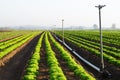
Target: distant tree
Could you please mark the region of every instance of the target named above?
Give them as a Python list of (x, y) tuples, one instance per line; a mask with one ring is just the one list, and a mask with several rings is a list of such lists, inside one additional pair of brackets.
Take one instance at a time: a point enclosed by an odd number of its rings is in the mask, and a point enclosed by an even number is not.
[(98, 29), (98, 25), (96, 24), (94, 24), (93, 27), (93, 29), (96, 29), (94, 30)]
[(112, 29), (116, 29), (116, 24), (112, 24), (112, 28), (111, 26)]
[(83, 26), (79, 26), (77, 27), (81, 30), (83, 30)]

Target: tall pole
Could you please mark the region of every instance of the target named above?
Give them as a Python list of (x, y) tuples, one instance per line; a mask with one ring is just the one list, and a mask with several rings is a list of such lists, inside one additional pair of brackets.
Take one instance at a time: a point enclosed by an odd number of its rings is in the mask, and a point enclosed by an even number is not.
[(62, 37), (63, 35), (62, 40), (64, 44), (64, 27), (63, 29), (64, 25), (64, 22), (63, 24), (64, 20), (63, 18), (62, 21)]
[(103, 72), (104, 70), (104, 66), (103, 53), (103, 45), (102, 38), (102, 34), (101, 21), (101, 9), (107, 5), (97, 5), (99, 6), (94, 6), (98, 8), (99, 12), (99, 23), (100, 35), (100, 54), (101, 60), (100, 67), (100, 71)]

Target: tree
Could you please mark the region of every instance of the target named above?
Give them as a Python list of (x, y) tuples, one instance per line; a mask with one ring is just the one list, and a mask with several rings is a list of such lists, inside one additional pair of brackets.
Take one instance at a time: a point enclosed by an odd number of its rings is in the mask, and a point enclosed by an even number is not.
[(94, 24), (93, 27), (93, 29), (96, 29), (94, 30), (98, 29), (98, 25), (96, 24)]
[(116, 24), (112, 24), (112, 28), (111, 26), (112, 29), (116, 29)]

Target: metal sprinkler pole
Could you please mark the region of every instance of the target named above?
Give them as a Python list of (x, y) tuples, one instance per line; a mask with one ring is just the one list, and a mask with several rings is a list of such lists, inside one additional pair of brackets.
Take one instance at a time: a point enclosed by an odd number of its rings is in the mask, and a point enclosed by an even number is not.
[(97, 5), (99, 6), (94, 6), (98, 8), (99, 12), (99, 25), (100, 29), (99, 27), (100, 31), (100, 53), (101, 59), (100, 68), (101, 74), (104, 70), (104, 65), (103, 52), (103, 45), (102, 38), (102, 34), (101, 21), (101, 9), (107, 5)]
[(63, 24), (64, 20), (63, 18), (62, 21), (62, 33), (63, 37), (62, 38), (63, 44), (64, 42), (64, 27), (63, 29), (64, 25), (64, 22)]

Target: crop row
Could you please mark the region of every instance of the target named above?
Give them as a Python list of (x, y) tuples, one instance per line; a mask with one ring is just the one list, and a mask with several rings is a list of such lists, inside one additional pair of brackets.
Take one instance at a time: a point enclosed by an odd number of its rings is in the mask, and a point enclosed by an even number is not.
[[(47, 59), (47, 63), (49, 67), (50, 80), (66, 80), (66, 78), (63, 73), (62, 70), (59, 66), (59, 64), (55, 56), (55, 54), (52, 50), (50, 44), (48, 40), (47, 34), (45, 34), (45, 50)], [(29, 60), (28, 65), (26, 69), (26, 72), (24, 76), (23, 75), (23, 80), (36, 80), (37, 75), (41, 72), (38, 72), (39, 68), (40, 56), (40, 48), (42, 43), (42, 39), (44, 35), (43, 33), (41, 37), (42, 38), (40, 38), (38, 43), (33, 54), (31, 59)]]
[[(69, 36), (68, 35), (72, 37), (72, 36), (76, 38), (79, 38), (79, 40), (90, 43), (97, 46), (100, 46), (100, 44), (96, 42), (92, 41), (79, 37), (79, 33), (78, 35), (73, 35), (70, 33), (65, 35)], [(114, 47), (108, 46), (104, 44), (103, 43), (103, 48), (105, 48), (111, 51), (113, 51), (119, 53), (120, 53), (120, 49)]]
[[(95, 30), (97, 31), (89, 31), (91, 30), (86, 31), (88, 30), (84, 31), (80, 30), (82, 31), (66, 31), (66, 33), (72, 33), (70, 34), (74, 33), (75, 35), (80, 34), (82, 34), (78, 36), (80, 36), (84, 35), (87, 36), (91, 37), (94, 36), (94, 38), (99, 38), (100, 36), (99, 31)], [(102, 31), (103, 35), (103, 39), (117, 40), (119, 40), (120, 38), (119, 37), (120, 35), (119, 34), (120, 32), (118, 31)], [(83, 37), (84, 37), (85, 36), (83, 36)]]
[[(99, 40), (100, 36), (98, 31), (65, 31), (65, 34), (69, 34), (74, 36), (78, 36), (78, 37), (86, 39), (91, 41), (100, 42), (100, 38)], [(118, 31), (109, 32), (107, 31), (103, 31), (103, 42), (107, 44), (112, 44), (113, 45), (120, 46), (119, 44), (120, 44), (119, 40), (120, 40), (119, 36), (120, 38), (120, 36)], [(57, 31), (57, 33), (63, 33), (61, 31)]]
[(9, 41), (1, 42), (4, 44), (0, 45), (0, 52), (4, 51), (5, 49), (10, 47), (15, 44), (16, 44), (21, 41), (29, 37), (30, 36), (32, 35), (27, 35), (29, 36), (26, 35), (24, 36), (23, 36), (13, 39)]
[[(1, 48), (0, 57), (1, 58), (15, 49), (23, 44), (27, 41), (31, 39), (32, 38), (37, 35), (37, 33), (33, 33), (35, 34), (30, 35), (26, 37), (26, 36), (19, 38), (15, 41), (12, 42), (8, 44), (6, 44), (0, 47)], [(16, 43), (16, 41), (17, 41), (17, 42)], [(2, 51), (2, 49), (3, 49), (3, 50)]]
[[(63, 58), (66, 62), (69, 68), (73, 71), (76, 76), (80, 77), (81, 80), (95, 80), (95, 78), (91, 76), (88, 72), (86, 72), (84, 68), (73, 59), (68, 51), (64, 50), (64, 48), (57, 42), (55, 40), (52, 36), (51, 34), (46, 32), (45, 35), (44, 42), (45, 40), (45, 49), (47, 60), (47, 64), (49, 67), (50, 80), (67, 80), (66, 77), (63, 72), (56, 57), (55, 58), (55, 54), (51, 47), (49, 40), (51, 41), (52, 41), (53, 44), (56, 48), (61, 54), (61, 58)], [(40, 56), (40, 50), (42, 42), (42, 41), (44, 34), (42, 34), (38, 42), (36, 47), (35, 48), (34, 52), (31, 58), (28, 62), (27, 67), (25, 71), (25, 75), (23, 76), (23, 80), (36, 80), (37, 75), (41, 72), (38, 72), (39, 68)], [(49, 38), (51, 39), (48, 40), (48, 38)]]
[[(80, 38), (74, 36), (68, 35), (66, 35), (66, 37), (70, 38), (74, 40), (75, 40), (75, 41), (87, 46), (95, 49), (100, 50), (100, 46), (99, 48), (100, 44), (98, 43), (97, 43), (90, 41)], [(115, 48), (111, 48), (110, 46), (105, 46), (104, 44), (103, 49), (104, 53), (114, 57), (117, 59), (119, 59), (120, 57), (120, 51), (119, 53), (120, 50)]]
[[(87, 47), (91, 48), (89, 49), (86, 50), (89, 50), (90, 51), (90, 49), (93, 50), (91, 52), (94, 52), (94, 50), (99, 57), (100, 52), (99, 54), (99, 48), (100, 44), (96, 42), (94, 42), (90, 40), (90, 41), (84, 38), (78, 36), (82, 35), (84, 34), (76, 34), (75, 32), (75, 35), (71, 33), (74, 33), (70, 31), (71, 32), (67, 32), (65, 35), (66, 38), (70, 39), (78, 44), (79, 44), (79, 48), (80, 46), (84, 46), (81, 48), (87, 49), (85, 48)], [(104, 57), (107, 61), (108, 59), (108, 62), (112, 63), (118, 66), (120, 66), (120, 59), (119, 61), (120, 57), (120, 49), (117, 49), (117, 48), (104, 45), (103, 48), (104, 53)], [(60, 31), (59, 34), (60, 35), (61, 35)], [(77, 30), (76, 32), (78, 32)], [(84, 33), (86, 33), (85, 31)]]
[(55, 41), (55, 40), (49, 32), (49, 34), (50, 38), (52, 42), (59, 52), (61, 53), (61, 57), (66, 61), (69, 68), (73, 71), (75, 75), (80, 77), (81, 80), (95, 80), (95, 78), (93, 77), (87, 72), (85, 70), (82, 66), (77, 63), (76, 62), (71, 56), (69, 52), (65, 50), (64, 49), (59, 43)]
[[(75, 39), (68, 37), (70, 38), (66, 37), (64, 38), (66, 39), (77, 46), (86, 50), (92, 53), (98, 55), (96, 56), (100, 56), (100, 54), (99, 50), (97, 50), (94, 48), (88, 46), (80, 43), (76, 41), (78, 40), (76, 39)], [(120, 60), (118, 60), (115, 58), (106, 54), (103, 54), (104, 59), (105, 59), (109, 62), (115, 65), (120, 67)]]
[(35, 32), (35, 33), (39, 31), (30, 31), (25, 30), (24, 32), (24, 30), (22, 31), (18, 30), (20, 31), (12, 31), (4, 32), (0, 32), (0, 40), (11, 38), (19, 35), (24, 35), (30, 33), (34, 33)]
[(36, 46), (33, 54), (27, 65), (27, 67), (25, 73), (23, 77), (23, 80), (36, 80), (36, 76), (40, 73), (38, 72), (39, 68), (40, 56), (40, 50), (42, 42), (43, 36), (45, 34), (42, 34), (38, 41), (37, 45)]
[[(113, 45), (120, 46), (119, 44), (120, 44), (119, 40), (120, 40), (119, 36), (120, 37), (120, 35), (118, 35), (118, 38), (117, 35), (114, 36), (111, 35), (109, 36), (109, 33), (107, 34), (105, 36), (103, 35), (103, 42), (108, 44), (113, 44)], [(93, 34), (92, 32), (82, 32), (80, 34), (79, 37), (85, 38), (92, 41), (100, 42), (100, 39), (99, 38), (100, 38), (100, 36), (99, 33), (94, 32)], [(74, 33), (75, 35), (78, 35)], [(71, 33), (72, 34), (72, 33)], [(115, 33), (114, 33), (115, 34)], [(94, 37), (93, 37), (94, 36)], [(109, 36), (109, 37), (108, 37)]]
[(25, 31), (10, 31), (8, 32), (0, 32), (0, 40), (8, 38), (13, 37), (24, 34), (28, 33)]
[(53, 51), (49, 42), (48, 39), (47, 33), (46, 32), (45, 39), (45, 45), (47, 57), (47, 62), (49, 67), (50, 79), (51, 80), (66, 80), (66, 78), (61, 68), (60, 66), (59, 68), (59, 63), (56, 58), (55, 55), (54, 51)]
[(11, 42), (15, 41), (20, 38), (24, 36), (20, 36), (15, 38), (2, 42), (0, 42), (0, 46), (11, 43)]

